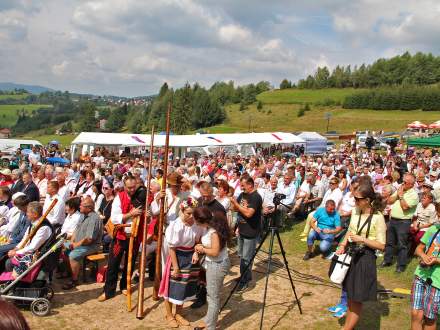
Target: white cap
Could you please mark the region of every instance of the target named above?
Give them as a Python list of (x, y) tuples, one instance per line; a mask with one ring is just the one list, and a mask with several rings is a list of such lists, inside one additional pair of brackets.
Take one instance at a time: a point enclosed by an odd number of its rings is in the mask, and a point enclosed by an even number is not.
[(13, 201), (19, 197), (21, 196), (25, 196), (27, 195), (21, 192), (18, 192), (12, 195), (12, 199)]

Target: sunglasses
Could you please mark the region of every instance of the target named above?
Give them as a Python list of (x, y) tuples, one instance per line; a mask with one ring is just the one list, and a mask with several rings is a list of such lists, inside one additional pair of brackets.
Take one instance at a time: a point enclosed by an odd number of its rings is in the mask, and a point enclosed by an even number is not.
[(366, 199), (366, 197), (358, 197), (354, 196), (355, 201), (360, 201)]
[(330, 184), (339, 184), (336, 182), (330, 182)]

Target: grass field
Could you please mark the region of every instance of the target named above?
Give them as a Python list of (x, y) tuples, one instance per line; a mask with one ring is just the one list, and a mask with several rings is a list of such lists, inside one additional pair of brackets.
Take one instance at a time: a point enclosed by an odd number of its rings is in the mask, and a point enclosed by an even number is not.
[(0, 100), (9, 99), (21, 99), (25, 98), (30, 95), (28, 94), (0, 94)]
[(323, 133), (326, 132), (327, 121), (324, 116), (327, 112), (331, 113), (331, 117), (329, 127), (329, 131), (336, 131), (339, 133), (351, 133), (357, 130), (367, 130), (403, 131), (408, 123), (416, 120), (420, 120), (428, 124), (440, 119), (440, 111), (435, 112), (413, 111), (403, 111), (397, 110), (391, 111), (357, 110), (342, 109), (341, 107), (318, 107), (312, 106), (311, 111), (306, 112), (303, 117), (297, 117), (298, 110), (302, 106), (294, 104), (265, 104), (262, 110), (258, 111), (255, 105), (250, 105), (247, 110), (240, 112), (237, 105), (229, 106), (226, 110), (227, 118), (223, 124), (205, 129), (211, 133), (249, 132), (280, 131), (292, 132), (297, 131), (315, 131)]
[(27, 139), (35, 139), (39, 141), (44, 145), (45, 145), (51, 141), (55, 140), (59, 142), (63, 147), (69, 147), (72, 141), (75, 139), (76, 135), (72, 134), (60, 135), (48, 135), (31, 132), (33, 133), (26, 135), (20, 137), (20, 138)]
[(14, 126), (17, 120), (17, 110), (22, 110), (23, 108), (26, 112), (30, 113), (34, 110), (36, 110), (40, 108), (43, 108), (52, 107), (52, 105), (48, 105), (30, 104), (22, 105), (18, 104), (20, 105), (0, 105), (0, 126), (3, 127), (9, 127)]
[(264, 92), (258, 95), (257, 99), (264, 103), (271, 104), (300, 104), (309, 103), (322, 102), (329, 99), (338, 102), (342, 102), (346, 96), (352, 94), (355, 89), (350, 88), (340, 89), (332, 88), (327, 89), (308, 90), (300, 89), (293, 89), (275, 90)]

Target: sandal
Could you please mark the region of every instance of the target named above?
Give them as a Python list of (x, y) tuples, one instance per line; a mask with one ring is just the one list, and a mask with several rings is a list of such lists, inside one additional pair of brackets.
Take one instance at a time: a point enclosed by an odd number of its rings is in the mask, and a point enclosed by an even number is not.
[(184, 317), (179, 314), (176, 314), (175, 317), (175, 319), (179, 325), (185, 326), (189, 326), (190, 324), (190, 322), (184, 318)]
[(173, 328), (178, 328), (179, 326), (179, 325), (174, 317), (170, 316), (167, 316), (166, 318), (168, 325), (168, 327)]
[(62, 286), (62, 289), (65, 290), (70, 290), (76, 287), (78, 283), (77, 281), (73, 281), (73, 280), (69, 282)]

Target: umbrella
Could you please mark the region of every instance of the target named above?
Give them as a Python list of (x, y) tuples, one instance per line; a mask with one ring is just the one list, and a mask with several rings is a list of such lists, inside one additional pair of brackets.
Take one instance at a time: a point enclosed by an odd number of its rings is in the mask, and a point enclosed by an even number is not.
[(298, 156), (294, 153), (290, 152), (286, 152), (282, 153), (282, 156), (285, 158), (295, 158)]
[(440, 120), (438, 121), (437, 121), (429, 125), (429, 128), (434, 129), (440, 129)]
[(424, 129), (429, 127), (425, 124), (419, 121), (415, 121), (407, 125), (408, 128), (419, 129)]
[(23, 149), (22, 151), (21, 149), (21, 154), (24, 155), (28, 155), (33, 151), (30, 149)]
[(56, 145), (60, 144), (58, 141), (54, 140), (53, 140), (48, 143), (51, 145)]
[(46, 159), (47, 162), (53, 164), (59, 164), (63, 165), (71, 163), (70, 162), (69, 160), (59, 157), (51, 157)]

